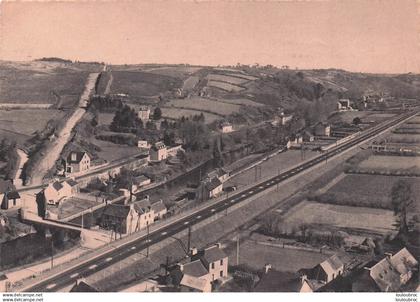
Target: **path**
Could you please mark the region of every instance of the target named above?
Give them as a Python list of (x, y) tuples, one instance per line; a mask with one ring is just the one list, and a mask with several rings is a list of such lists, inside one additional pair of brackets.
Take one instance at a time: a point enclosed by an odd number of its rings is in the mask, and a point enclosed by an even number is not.
[(55, 163), (58, 159), (65, 145), (67, 144), (71, 137), (71, 132), (72, 130), (80, 120), (86, 111), (85, 107), (87, 106), (89, 98), (95, 86), (96, 80), (100, 73), (91, 73), (88, 78), (85, 87), (85, 89), (79, 100), (79, 106), (70, 117), (61, 131), (57, 134), (57, 138), (53, 141), (45, 152), (43, 156), (37, 161), (31, 180), (32, 185), (42, 184), (42, 180), (50, 169), (54, 167)]

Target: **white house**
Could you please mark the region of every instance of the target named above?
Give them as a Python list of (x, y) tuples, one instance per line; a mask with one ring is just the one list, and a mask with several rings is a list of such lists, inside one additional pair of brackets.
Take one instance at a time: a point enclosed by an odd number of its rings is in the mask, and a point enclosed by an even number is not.
[(150, 149), (151, 146), (150, 145), (147, 140), (138, 140), (138, 145), (137, 143), (138, 148)]
[(77, 191), (77, 185), (78, 184), (73, 181), (72, 182), (64, 181), (58, 182), (60, 181), (55, 181), (53, 182), (48, 184), (48, 186), (41, 191), (45, 199), (46, 203), (53, 205), (57, 204), (62, 200), (69, 197), (73, 196)]
[(222, 133), (228, 133), (233, 132), (233, 128), (232, 124), (231, 124), (228, 122), (224, 122), (220, 124), (220, 128), (219, 128)]
[(150, 112), (151, 112), (149, 107), (147, 106), (141, 106), (139, 109), (138, 114), (138, 118), (144, 122), (148, 121), (150, 117)]

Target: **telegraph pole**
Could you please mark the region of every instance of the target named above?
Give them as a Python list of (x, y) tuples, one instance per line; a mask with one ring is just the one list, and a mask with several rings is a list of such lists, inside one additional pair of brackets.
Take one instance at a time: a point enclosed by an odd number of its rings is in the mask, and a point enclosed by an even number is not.
[(239, 235), (238, 233), (237, 240), (237, 245), (236, 260), (236, 264), (239, 265), (239, 248), (240, 250), (239, 241)]
[(146, 240), (147, 248), (146, 257), (149, 258), (149, 245), (150, 247), (149, 240), (149, 224), (147, 221), (147, 233)]
[(190, 253), (191, 245), (191, 225), (189, 225), (188, 230), (188, 237), (187, 248), (187, 252)]

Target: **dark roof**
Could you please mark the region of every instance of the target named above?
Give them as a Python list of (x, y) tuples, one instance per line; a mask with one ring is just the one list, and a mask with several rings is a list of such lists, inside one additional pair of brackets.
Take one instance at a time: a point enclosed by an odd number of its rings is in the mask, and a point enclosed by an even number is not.
[(138, 182), (139, 183), (145, 181), (150, 180), (150, 178), (144, 175), (139, 175), (141, 176), (138, 176), (134, 178), (134, 182)]
[(88, 284), (84, 281), (80, 281), (71, 288), (70, 292), (99, 292), (99, 290), (92, 286)]
[(0, 193), (3, 193), (12, 191), (16, 191), (16, 187), (14, 185), (11, 180), (4, 180), (0, 179)]
[(8, 279), (6, 275), (5, 274), (1, 274), (3, 275), (0, 275), (0, 281), (7, 280)]
[(151, 207), (154, 211), (156, 213), (166, 210), (166, 207), (162, 200), (161, 200), (157, 202), (156, 202), (151, 205)]
[(261, 279), (254, 289), (255, 292), (299, 292), (302, 285), (301, 280), (296, 274), (288, 272), (282, 272), (275, 270), (270, 270), (260, 278)]
[(70, 179), (66, 181), (69, 185), (73, 187), (74, 186), (78, 185), (78, 184), (75, 180), (71, 179)]
[[(80, 163), (80, 162), (85, 154), (87, 154), (86, 152), (82, 151), (72, 151), (68, 154), (67, 159), (67, 163)], [(71, 155), (75, 153), (76, 155), (76, 160), (72, 160), (72, 156)]]
[(20, 194), (16, 191), (12, 191), (7, 194), (7, 198), (12, 199), (18, 199), (20, 198)]
[(134, 207), (135, 210), (140, 213), (145, 213), (150, 211), (151, 207), (150, 201), (147, 199), (142, 199), (144, 200), (137, 201), (133, 203)]
[(107, 205), (104, 210), (103, 213), (105, 215), (122, 218), (126, 218), (127, 217), (130, 210), (130, 207), (125, 205), (111, 204), (109, 205)]
[(59, 182), (57, 181), (52, 184), (53, 188), (57, 191), (61, 190), (63, 187), (63, 185)]
[(200, 260), (196, 260), (194, 261), (193, 261), (183, 265), (183, 270), (181, 271), (185, 274), (196, 277), (200, 277), (205, 275), (209, 273)]
[(210, 191), (211, 191), (220, 186), (221, 184), (222, 186), (222, 182), (216, 177), (213, 177), (211, 180), (206, 182), (205, 185), (206, 189)]
[(202, 255), (203, 260), (207, 261), (207, 263), (211, 263), (217, 261), (218, 261), (227, 257), (225, 253), (216, 245), (215, 246), (205, 249), (204, 252), (203, 257)]

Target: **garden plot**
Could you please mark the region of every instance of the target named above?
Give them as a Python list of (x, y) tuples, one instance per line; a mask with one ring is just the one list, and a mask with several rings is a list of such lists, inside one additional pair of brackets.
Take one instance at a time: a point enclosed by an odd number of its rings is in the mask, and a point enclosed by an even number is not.
[(236, 85), (230, 84), (225, 82), (221, 82), (212, 80), (209, 80), (207, 86), (221, 89), (222, 90), (229, 92), (238, 92), (244, 90), (244, 88)]
[(392, 172), (412, 170), (414, 171), (420, 172), (420, 157), (408, 156), (392, 156), (379, 155), (375, 156), (371, 156), (367, 159), (363, 161), (359, 164), (358, 169), (368, 172), (384, 172), (388, 171)]
[(176, 107), (184, 109), (191, 109), (206, 112), (212, 113), (223, 116), (231, 114), (235, 112), (239, 112), (241, 106), (239, 105), (222, 102), (217, 101), (209, 99), (196, 97), (197, 98), (175, 99), (167, 103), (167, 106)]
[(365, 230), (377, 233), (385, 234), (394, 230), (395, 219), (392, 211), (383, 209), (379, 209), (364, 207), (358, 207), (335, 205), (304, 201), (293, 208), (286, 214), (285, 222), (290, 224), (297, 223), (318, 224), (346, 229)]
[(163, 107), (162, 109), (161, 107), (163, 119), (164, 118), (173, 119), (178, 119), (182, 117), (182, 116), (187, 117), (195, 115), (200, 115), (202, 112), (205, 118), (205, 123), (209, 124), (217, 120), (222, 119), (222, 117), (218, 115), (210, 113), (192, 109), (183, 109), (174, 107), (172, 108)]

